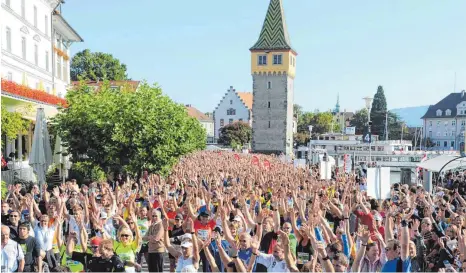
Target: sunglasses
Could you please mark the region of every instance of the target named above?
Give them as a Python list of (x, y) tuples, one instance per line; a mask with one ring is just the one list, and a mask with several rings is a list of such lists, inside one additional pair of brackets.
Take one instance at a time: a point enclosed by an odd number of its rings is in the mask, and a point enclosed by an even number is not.
[(245, 240), (238, 240), (242, 243), (248, 242)]
[(9, 217), (13, 217), (16, 218), (20, 216), (16, 215), (9, 215)]
[(91, 249), (96, 249), (100, 246), (90, 246)]
[(134, 224), (134, 222), (127, 222), (128, 225)]
[(126, 237), (127, 238), (131, 236), (132, 235), (125, 234), (121, 234), (120, 237)]

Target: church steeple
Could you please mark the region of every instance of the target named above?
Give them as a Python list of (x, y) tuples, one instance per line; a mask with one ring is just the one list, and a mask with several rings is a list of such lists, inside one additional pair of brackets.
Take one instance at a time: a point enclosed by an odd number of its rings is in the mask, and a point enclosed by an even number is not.
[(339, 93), (338, 92), (337, 99), (337, 100), (334, 111), (335, 113), (339, 113), (340, 111), (339, 97)]
[(282, 2), (282, 0), (270, 0), (270, 3), (267, 12), (259, 38), (255, 44), (250, 48), (251, 51), (256, 50), (292, 50), (288, 32), (287, 30), (284, 12)]

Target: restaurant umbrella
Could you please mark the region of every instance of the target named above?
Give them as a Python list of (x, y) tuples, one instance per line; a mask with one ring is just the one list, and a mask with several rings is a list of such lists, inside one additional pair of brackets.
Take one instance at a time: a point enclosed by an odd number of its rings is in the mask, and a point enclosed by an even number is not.
[(47, 127), (47, 123), (44, 110), (42, 107), (37, 108), (36, 121), (32, 143), (32, 148), (30, 154), (29, 160), (29, 164), (33, 169), (36, 174), (38, 179), (39, 185), (44, 185), (46, 178), (46, 173), (48, 168), (52, 163), (52, 153), (48, 131)]

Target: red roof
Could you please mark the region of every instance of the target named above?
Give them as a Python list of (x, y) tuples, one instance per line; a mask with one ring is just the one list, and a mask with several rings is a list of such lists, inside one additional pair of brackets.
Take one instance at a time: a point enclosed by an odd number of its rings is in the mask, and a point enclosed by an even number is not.
[(197, 109), (189, 105), (186, 105), (185, 107), (189, 116), (193, 117), (200, 121), (212, 121), (212, 118), (206, 115)]

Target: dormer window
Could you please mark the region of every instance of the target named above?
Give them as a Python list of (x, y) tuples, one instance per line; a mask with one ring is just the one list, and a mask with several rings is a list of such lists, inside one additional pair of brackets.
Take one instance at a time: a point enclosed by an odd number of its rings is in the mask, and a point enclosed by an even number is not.
[(442, 110), (438, 109), (436, 112), (436, 116), (442, 116)]
[(451, 116), (451, 110), (449, 109), (447, 109), (445, 113), (446, 116)]

